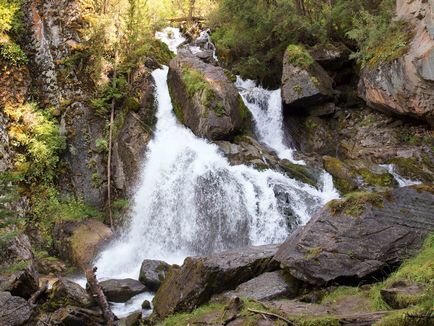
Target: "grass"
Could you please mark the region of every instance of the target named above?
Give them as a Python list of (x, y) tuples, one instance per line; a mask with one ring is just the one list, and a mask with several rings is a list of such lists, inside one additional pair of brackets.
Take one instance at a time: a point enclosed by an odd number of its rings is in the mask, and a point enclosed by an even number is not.
[(26, 269), (29, 265), (29, 261), (27, 261), (23, 260), (12, 264), (1, 269), (0, 270), (0, 274), (9, 275), (22, 270)]
[[(224, 309), (224, 305), (220, 304), (209, 304), (200, 307), (196, 309), (190, 313), (182, 313), (173, 315), (169, 317), (159, 324), (159, 326), (170, 326), (187, 325), (194, 322), (199, 320), (207, 315), (216, 313), (218, 316), (222, 316)], [(216, 318), (215, 321), (219, 321), (220, 318)]]
[(391, 173), (386, 172), (379, 174), (372, 173), (369, 169), (365, 168), (362, 168), (357, 171), (363, 178), (365, 182), (369, 184), (374, 185), (385, 187), (389, 187), (394, 185), (395, 181), (394, 177), (390, 174)]
[(380, 208), (383, 207), (385, 196), (385, 194), (372, 193), (366, 192), (354, 192), (346, 195), (343, 199), (330, 201), (327, 205), (333, 215), (341, 214), (342, 213), (348, 216), (357, 217), (361, 216), (366, 209), (367, 204)]

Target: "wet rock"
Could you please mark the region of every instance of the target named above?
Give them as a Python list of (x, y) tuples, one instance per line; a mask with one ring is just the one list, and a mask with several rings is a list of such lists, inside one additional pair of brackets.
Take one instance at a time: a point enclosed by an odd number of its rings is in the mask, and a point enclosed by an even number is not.
[(297, 109), (306, 109), (313, 105), (318, 105), (319, 103), (327, 101), (333, 97), (332, 80), (321, 66), (312, 59), (312, 62), (306, 67), (296, 65), (291, 62), (291, 58), (286, 51), (283, 62), (282, 83), (281, 92), (285, 110), (289, 112), (295, 111)]
[(142, 283), (151, 291), (157, 291), (161, 284), (163, 282), (170, 267), (171, 266), (163, 261), (153, 260), (143, 260), (140, 271), (139, 280)]
[(170, 68), (168, 78), (168, 82), (171, 94), (175, 112), (179, 120), (192, 130), (197, 136), (207, 138), (211, 140), (231, 140), (235, 135), (243, 133), (251, 127), (251, 115), (243, 102), (234, 85), (229, 79), (222, 68), (207, 64), (203, 62), (195, 56), (187, 51), (180, 51), (177, 57), (170, 62)]
[(391, 268), (410, 256), (420, 249), (427, 234), (434, 230), (434, 222), (432, 218), (432, 213), (434, 209), (434, 189), (432, 185), (399, 188), (387, 193), (359, 193), (342, 200), (336, 200), (331, 202), (322, 210), (313, 217), (305, 227), (295, 231), (280, 248), (275, 257), (293, 276), (301, 280), (314, 285), (323, 285), (331, 282), (358, 283), (362, 279), (368, 278)]
[(96, 326), (100, 326), (107, 325), (100, 311), (98, 311), (77, 307), (68, 305), (68, 306), (60, 308), (48, 317), (48, 322), (52, 325), (77, 326), (76, 325)]
[(87, 292), (87, 291), (78, 284), (65, 278), (61, 277), (53, 284), (50, 296), (50, 306), (54, 308), (59, 308), (68, 305), (84, 308), (88, 308), (95, 304), (95, 303), (91, 296)]
[(336, 158), (328, 156), (323, 156), (324, 169), (332, 175), (335, 187), (342, 193), (347, 193), (356, 190), (358, 187), (358, 183), (356, 179), (356, 176), (352, 170), (348, 165)]
[(114, 302), (118, 302), (122, 303), (127, 301), (136, 295), (147, 291), (147, 288), (140, 282), (136, 280), (132, 279), (111, 279), (113, 280), (108, 280), (100, 282), (102, 288), (104, 293), (109, 301)]
[(408, 282), (409, 281), (398, 281), (393, 284), (388, 288), (380, 290), (381, 297), (391, 308), (396, 309), (403, 309), (408, 307), (411, 303), (416, 301), (422, 297), (425, 289), (420, 285)]
[(265, 301), (283, 297), (290, 298), (297, 296), (300, 286), (299, 281), (293, 278), (289, 275), (285, 275), (282, 270), (265, 273), (246, 282), (240, 285), (233, 291), (224, 294), (225, 297), (230, 297), (235, 296), (262, 301)]
[(397, 6), (397, 19), (401, 19), (410, 23), (413, 34), (413, 39), (409, 44), (409, 48), (406, 54), (392, 62), (384, 63), (374, 68), (366, 68), (362, 70), (359, 86), (359, 95), (372, 107), (380, 110), (423, 119), (434, 126), (434, 93), (433, 89), (434, 73), (434, 41), (432, 29), (432, 22), (434, 18), (432, 2), (426, 1), (398, 1)]
[(172, 266), (165, 280), (157, 292), (153, 301), (154, 307), (154, 312), (158, 317), (163, 318), (175, 312), (190, 311), (196, 307), (207, 302), (213, 294), (218, 294), (226, 290), (235, 289), (238, 285), (251, 279), (265, 272), (276, 270), (280, 266), (272, 259), (277, 249), (277, 245), (267, 245), (269, 246), (252, 247), (231, 251), (224, 252), (205, 257), (190, 257), (186, 259), (181, 267)]
[(142, 309), (147, 310), (148, 310), (152, 309), (150, 301), (146, 300), (142, 303), (142, 306), (141, 304)]
[(8, 292), (0, 292), (0, 324), (3, 326), (19, 326), (24, 324), (30, 319), (32, 312), (30, 304), (26, 300), (22, 298), (17, 296), (13, 296)]
[(110, 228), (103, 224), (103, 223), (93, 219), (87, 219), (83, 221), (63, 221), (56, 223), (53, 232), (54, 247), (61, 258), (67, 260), (80, 266), (88, 264), (95, 256), (99, 248), (112, 237), (113, 233)]
[(2, 246), (0, 253), (0, 270), (2, 270), (2, 277), (0, 280), (0, 290), (11, 292), (12, 295), (21, 297), (28, 299), (39, 287), (39, 276), (36, 270), (34, 260), (34, 256), (31, 249), (31, 245), (27, 236), (23, 234), (19, 234), (13, 238), (6, 241)]

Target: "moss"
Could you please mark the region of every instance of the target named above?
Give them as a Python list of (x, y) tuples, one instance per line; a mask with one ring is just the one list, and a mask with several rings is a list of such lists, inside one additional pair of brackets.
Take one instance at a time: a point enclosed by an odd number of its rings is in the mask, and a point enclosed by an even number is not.
[(398, 173), (403, 176), (407, 178), (418, 180), (429, 181), (434, 181), (434, 179), (431, 174), (424, 171), (423, 166), (417, 159), (413, 157), (409, 158), (396, 157), (388, 161), (388, 163), (394, 164)]
[(327, 205), (333, 215), (337, 215), (342, 213), (348, 216), (357, 217), (362, 215), (368, 205), (376, 207), (383, 207), (384, 204), (385, 194), (364, 192), (354, 192), (346, 195), (343, 199), (330, 201)]
[(314, 64), (314, 60), (307, 50), (305, 49), (303, 45), (299, 45), (291, 44), (287, 47), (285, 54), (287, 62), (295, 66), (306, 70), (307, 69), (312, 65)]
[(313, 248), (309, 248), (306, 256), (304, 257), (309, 260), (312, 259), (313, 259), (317, 257), (322, 253), (323, 249), (324, 248), (319, 247), (315, 247)]
[(180, 123), (184, 124), (184, 120), (182, 107), (181, 106), (173, 95), (173, 91), (171, 87), (169, 82), (169, 92), (172, 100), (172, 104), (173, 110), (177, 118)]
[(434, 194), (434, 185), (426, 184), (418, 184), (420, 185), (416, 185), (410, 186), (414, 189), (419, 192), (429, 192), (433, 194)]
[(0, 269), (0, 274), (9, 275), (19, 271), (21, 271), (25, 269), (29, 266), (30, 262), (25, 260), (23, 260), (4, 267)]
[(362, 168), (357, 170), (358, 174), (360, 174), (366, 183), (373, 185), (385, 187), (390, 187), (394, 185), (395, 184), (395, 180), (393, 176), (389, 173), (387, 172), (379, 174), (376, 174), (371, 171), (367, 168)]
[(215, 317), (210, 319), (212, 320), (208, 320), (209, 316), (207, 319), (208, 321), (212, 321), (216, 323), (221, 322), (221, 317), (223, 314), (224, 308), (224, 304), (210, 304), (199, 307), (190, 313), (181, 313), (170, 316), (157, 325), (164, 326), (173, 326), (193, 324), (200, 322), (200, 320), (209, 315), (213, 315)]
[(357, 189), (357, 183), (355, 179), (355, 175), (347, 165), (338, 159), (330, 156), (323, 157), (324, 167), (326, 171), (330, 173), (333, 177), (333, 181), (336, 188), (343, 193), (348, 193)]
[(233, 73), (226, 69), (224, 69), (224, 72), (227, 78), (233, 83), (235, 83), (237, 80), (237, 78)]
[(337, 326), (341, 325), (338, 318), (337, 317), (329, 316), (312, 317), (310, 316), (302, 316), (304, 317), (299, 317), (293, 318), (289, 317), (288, 319), (292, 321), (298, 326)]
[(314, 187), (318, 186), (315, 179), (311, 172), (310, 172), (306, 166), (300, 165), (285, 161), (285, 164), (281, 164), (281, 165), (289, 176), (312, 186)]
[(187, 93), (190, 98), (192, 98), (196, 93), (201, 92), (208, 88), (208, 84), (207, 83), (204, 79), (202, 73), (189, 67), (185, 65), (182, 68), (182, 80), (185, 86)]
[(361, 289), (358, 287), (353, 287), (341, 286), (332, 291), (324, 296), (321, 301), (321, 304), (333, 303), (347, 296), (361, 295), (363, 293)]
[(303, 90), (301, 86), (302, 85), (298, 85), (298, 84), (293, 87), (294, 92), (298, 94), (299, 95), (301, 95)]

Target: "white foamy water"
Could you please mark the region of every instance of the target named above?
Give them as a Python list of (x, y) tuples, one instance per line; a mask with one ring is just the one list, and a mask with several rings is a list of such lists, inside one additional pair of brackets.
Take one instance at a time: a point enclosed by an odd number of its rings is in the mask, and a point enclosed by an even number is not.
[(170, 50), (176, 54), (177, 53), (177, 49), (180, 45), (186, 41), (186, 40), (183, 36), (178, 28), (168, 27), (167, 27), (161, 31), (156, 33), (156, 38), (160, 40), (167, 45)]
[(275, 150), (279, 158), (288, 160), (294, 163), (301, 164), (306, 164), (300, 160), (295, 160), (293, 156), (294, 152), (285, 142), (285, 137), (283, 129), (283, 118), (281, 92), (280, 89), (270, 91), (263, 88), (251, 80), (244, 80), (237, 76), (236, 86), (246, 105), (252, 113), (254, 119), (257, 134), (260, 141), (272, 149)]
[(420, 184), (423, 183), (417, 180), (413, 180), (405, 178), (399, 174), (396, 170), (395, 166), (392, 164), (383, 164), (385, 165), (380, 165), (380, 166), (388, 171), (395, 179), (398, 183), (400, 187), (410, 186)]

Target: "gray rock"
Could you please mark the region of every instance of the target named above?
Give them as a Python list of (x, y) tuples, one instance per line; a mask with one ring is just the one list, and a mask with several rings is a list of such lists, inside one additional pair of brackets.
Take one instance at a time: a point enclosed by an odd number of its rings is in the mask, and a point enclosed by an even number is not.
[(59, 308), (65, 305), (65, 303), (72, 305), (77, 307), (86, 308), (93, 306), (95, 302), (91, 296), (87, 292), (87, 291), (78, 284), (65, 278), (61, 277), (54, 283), (51, 290), (50, 299), (50, 305), (55, 308)]
[(425, 289), (420, 285), (415, 283), (411, 283), (407, 281), (398, 281), (393, 284), (388, 288), (380, 290), (381, 297), (391, 308), (396, 309), (403, 309), (408, 307), (414, 298), (422, 297)]
[(12, 296), (9, 292), (0, 292), (0, 325), (5, 326), (18, 326), (22, 325), (28, 321), (31, 317), (32, 311), (30, 306), (25, 299), (16, 296)]
[[(398, 114), (415, 117), (426, 121), (434, 126), (434, 90), (433, 86), (434, 76), (434, 40), (429, 33), (429, 28), (434, 18), (432, 1), (402, 1), (397, 3), (397, 18), (412, 23), (413, 39), (409, 44), (409, 48), (406, 54), (394, 61), (381, 64), (373, 69), (368, 67), (362, 70), (359, 86), (359, 95), (373, 108)], [(424, 12), (424, 16), (420, 20), (419, 13)]]
[(235, 135), (240, 134), (251, 127), (251, 115), (242, 100), (236, 88), (226, 75), (222, 68), (205, 63), (188, 51), (179, 51), (179, 55), (170, 62), (170, 68), (168, 78), (168, 82), (175, 110), (179, 120), (192, 130), (197, 136), (207, 138), (211, 140), (231, 140)]
[(171, 266), (163, 261), (153, 260), (143, 260), (140, 271), (139, 280), (142, 283), (151, 291), (157, 291), (161, 284), (165, 280), (166, 274), (170, 267)]
[(150, 301), (146, 300), (142, 303), (142, 309), (147, 310), (148, 310), (152, 309)]
[[(93, 310), (67, 305), (67, 306), (60, 308), (48, 317), (48, 322), (52, 325), (76, 326), (80, 325), (93, 326), (100, 326), (107, 325), (103, 317), (101, 312)], [(38, 326), (46, 325), (46, 322), (39, 325)]]
[(138, 311), (133, 313), (127, 317), (120, 320), (120, 326), (139, 326), (142, 318), (142, 314), (141, 311)]
[(282, 85), (281, 89), (284, 106), (287, 113), (299, 109), (307, 110), (311, 105), (317, 105), (330, 99), (333, 97), (332, 80), (327, 73), (318, 63), (314, 62), (306, 69), (294, 65), (290, 62), (287, 54), (285, 54), (282, 76)]
[(108, 280), (100, 282), (102, 288), (104, 293), (109, 301), (114, 302), (118, 302), (122, 303), (127, 301), (136, 295), (147, 291), (147, 288), (140, 282), (136, 280), (132, 279), (121, 279), (117, 280), (113, 278), (112, 280)]
[(333, 201), (311, 219), (307, 225), (293, 233), (281, 247), (275, 257), (282, 265), (288, 271), (295, 277), (313, 285), (322, 285), (332, 282), (357, 282), (398, 264), (416, 252), (420, 249), (427, 234), (434, 230), (434, 221), (432, 213), (434, 209), (434, 190), (432, 185), (399, 188), (387, 193), (377, 194), (365, 194), (351, 197), (341, 201)]
[(225, 294), (225, 297), (230, 297), (235, 296), (253, 299), (261, 301), (270, 300), (283, 297), (288, 298), (293, 298), (298, 295), (299, 286), (299, 282), (291, 277), (290, 275), (287, 275), (286, 279), (283, 271), (277, 271), (265, 273), (246, 282), (239, 285), (236, 289)]
[(196, 307), (207, 302), (213, 295), (221, 293), (226, 290), (235, 289), (238, 285), (251, 279), (265, 272), (276, 270), (280, 266), (272, 259), (277, 249), (278, 245), (267, 245), (269, 246), (252, 247), (224, 252), (205, 257), (190, 257), (186, 259), (181, 267), (172, 266), (165, 280), (157, 292), (153, 301), (155, 314), (162, 318), (174, 313), (184, 311), (191, 311)]

